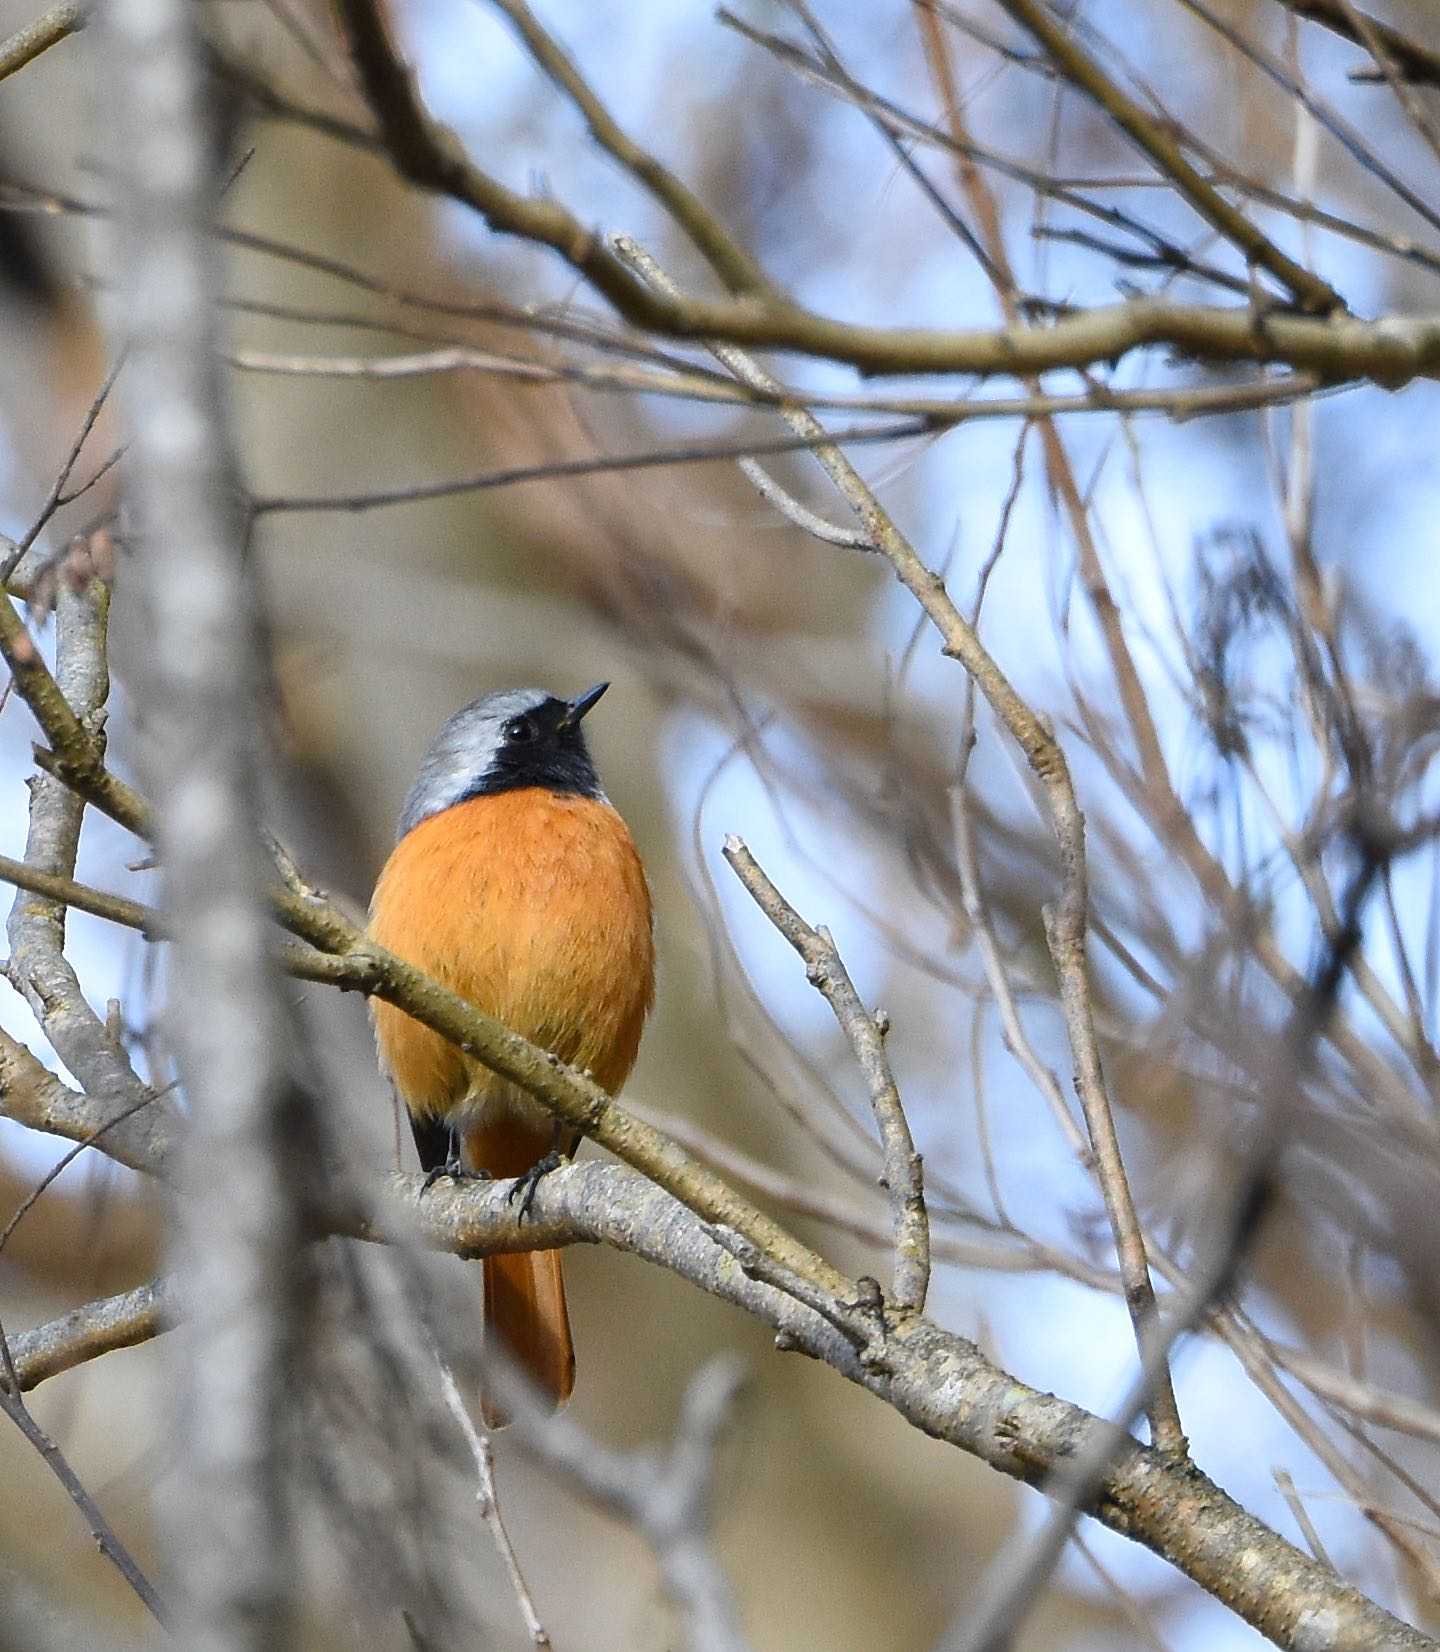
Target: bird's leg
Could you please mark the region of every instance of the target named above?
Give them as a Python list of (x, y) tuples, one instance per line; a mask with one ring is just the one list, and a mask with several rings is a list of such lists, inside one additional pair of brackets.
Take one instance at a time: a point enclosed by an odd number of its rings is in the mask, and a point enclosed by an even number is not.
[(472, 1180), (489, 1180), (493, 1179), (488, 1171), (483, 1169), (471, 1169), (465, 1166), (460, 1156), (458, 1132), (453, 1127), (448, 1130), (448, 1154), (444, 1161), (433, 1166), (427, 1171), (422, 1183), (421, 1194), (427, 1192), (439, 1180), (448, 1179), (456, 1183)]
[(556, 1150), (550, 1150), (524, 1173), (516, 1178), (506, 1195), (506, 1203), (513, 1203), (518, 1196), (520, 1200), (519, 1220), (523, 1222), (531, 1210), (539, 1183), (546, 1175), (566, 1162), (567, 1156)]

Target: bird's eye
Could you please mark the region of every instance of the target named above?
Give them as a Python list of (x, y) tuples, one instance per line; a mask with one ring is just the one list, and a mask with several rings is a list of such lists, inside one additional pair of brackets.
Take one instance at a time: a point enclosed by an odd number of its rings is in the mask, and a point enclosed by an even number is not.
[(537, 727), (529, 717), (516, 717), (508, 721), (504, 726), (503, 733), (508, 743), (515, 744), (524, 744), (532, 742), (537, 737)]

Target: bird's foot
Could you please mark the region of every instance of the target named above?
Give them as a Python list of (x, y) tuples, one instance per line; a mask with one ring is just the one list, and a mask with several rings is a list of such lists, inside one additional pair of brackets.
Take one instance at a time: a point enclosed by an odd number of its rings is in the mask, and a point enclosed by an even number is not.
[(430, 1169), (425, 1176), (420, 1190), (422, 1195), (427, 1192), (440, 1180), (447, 1179), (457, 1184), (461, 1184), (467, 1181), (488, 1181), (493, 1179), (488, 1171), (481, 1169), (474, 1170), (467, 1168), (457, 1156), (452, 1156), (443, 1163)]
[(507, 1203), (512, 1203), (520, 1197), (519, 1221), (523, 1221), (529, 1215), (540, 1181), (547, 1175), (565, 1162), (565, 1156), (557, 1151), (551, 1150), (514, 1181), (506, 1196)]

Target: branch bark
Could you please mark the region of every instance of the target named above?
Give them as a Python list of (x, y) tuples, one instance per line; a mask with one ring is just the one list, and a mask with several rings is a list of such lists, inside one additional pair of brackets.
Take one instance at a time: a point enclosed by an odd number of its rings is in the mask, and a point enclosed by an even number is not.
[(807, 977), (829, 1003), (865, 1077), (884, 1155), (884, 1185), (889, 1203), (893, 1238), (893, 1296), (897, 1308), (923, 1313), (930, 1275), (930, 1242), (921, 1157), (917, 1153), (884, 1046), (885, 1022), (864, 1007), (828, 930), (815, 930), (790, 906), (739, 838), (731, 836), (724, 842), (723, 855), (753, 899), (805, 963)]
[[(928, 567), (840, 448), (826, 441), (824, 427), (807, 409), (791, 408), (779, 414), (791, 428), (815, 442), (814, 455), (864, 529), (869, 548), (885, 558), (942, 639), (942, 653), (961, 664), (1027, 762), (1043, 794), (1060, 858), (1060, 895), (1046, 913), (1046, 933), (1060, 985), (1077, 1091), (1084, 1113), (1142, 1360), (1157, 1316), (1144, 1240), (1115, 1130), (1092, 1013), (1085, 945), (1089, 919), (1088, 882), (1084, 821), (1064, 751), (1048, 727), (1019, 694), (946, 591), (944, 578)], [(1156, 1442), (1178, 1455), (1184, 1455), (1185, 1439), (1168, 1371), (1159, 1369), (1149, 1411)], [(743, 380), (776, 391), (782, 387), (756, 362), (733, 346), (712, 344), (712, 353)], [(628, 238), (616, 238), (618, 255), (661, 291), (674, 291), (674, 285), (649, 254)]]
[(4, 80), (24, 67), (54, 45), (85, 28), (89, 20), (90, 8), (73, 0), (62, 0), (0, 43), (0, 80)]
[[(1066, 1467), (1107, 1439), (1111, 1424), (1063, 1400), (1030, 1388), (986, 1359), (973, 1343), (916, 1317), (889, 1333), (878, 1360), (864, 1358), (851, 1339), (826, 1317), (747, 1272), (692, 1214), (652, 1182), (624, 1166), (592, 1162), (563, 1167), (544, 1179), (523, 1227), (506, 1196), (509, 1184), (437, 1185), (425, 1193), (420, 1175), (392, 1175), (358, 1199), (338, 1202), (324, 1223), (334, 1231), (374, 1242), (416, 1243), (470, 1259), (497, 1250), (598, 1242), (666, 1268), (772, 1327), (781, 1345), (809, 1354), (893, 1406), (912, 1425), (1033, 1486), (1064, 1482)], [(1435, 1652), (1440, 1643), (1405, 1625), (1248, 1514), (1193, 1465), (1126, 1438), (1083, 1507), (1104, 1524), (1154, 1550), (1277, 1644), (1301, 1652)], [(117, 1345), (130, 1345), (140, 1324), (164, 1327), (169, 1299), (166, 1284), (158, 1282), (152, 1299), (128, 1294), (84, 1312), (74, 1341), (102, 1352), (106, 1317), (116, 1321)], [(15, 1338), (20, 1357), (64, 1369), (76, 1362), (60, 1351), (64, 1338), (57, 1324)]]
[[(287, 1085), (283, 1010), (270, 962), (259, 819), (260, 633), (244, 558), (225, 420), (214, 300), (217, 257), (209, 222), (223, 182), (205, 103), (198, 15), (188, 0), (108, 0), (110, 42), (124, 86), (120, 262), (125, 292), (129, 487), (151, 650), (140, 684), (173, 951), (165, 1025), (189, 1106), (171, 1247), (198, 1338), (177, 1374), (175, 1423), (184, 1468), (166, 1513), (185, 1643), (201, 1652), (280, 1652), (293, 1643), (294, 1552), (283, 1491), (283, 1446), (273, 1423), (288, 1386), (300, 1233), (292, 1175), (292, 1117), (302, 1106)], [(224, 1196), (205, 1206), (217, 1171), (224, 1176)]]

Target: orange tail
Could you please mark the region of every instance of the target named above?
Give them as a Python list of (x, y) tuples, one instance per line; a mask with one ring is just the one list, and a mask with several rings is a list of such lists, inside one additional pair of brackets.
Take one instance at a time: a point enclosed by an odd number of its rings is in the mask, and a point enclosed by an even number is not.
[[(557, 1410), (569, 1399), (574, 1384), (574, 1356), (567, 1311), (560, 1252), (550, 1250), (489, 1256), (484, 1259), (485, 1325), (488, 1336), (492, 1331), (544, 1396), (549, 1396)], [(482, 1407), (488, 1427), (502, 1427), (506, 1419), (489, 1397), (482, 1395)]]
[[(570, 1398), (574, 1383), (574, 1354), (564, 1288), (561, 1253), (557, 1249), (492, 1255), (483, 1259), (485, 1335), (494, 1335), (542, 1394), (558, 1409)], [(463, 1146), (466, 1165), (500, 1178), (521, 1175), (549, 1150), (552, 1133), (548, 1128), (538, 1133), (515, 1120), (509, 1118), (466, 1133)], [(488, 1395), (481, 1394), (481, 1408), (487, 1427), (498, 1428), (508, 1420)]]

